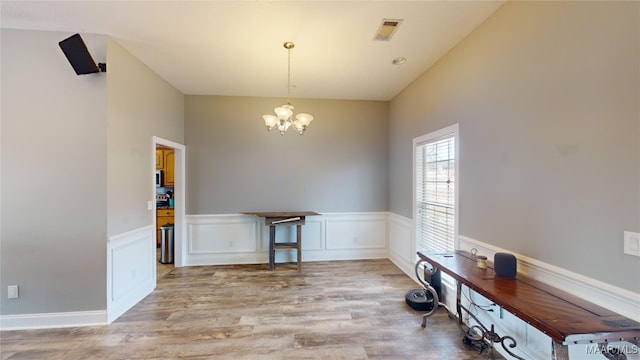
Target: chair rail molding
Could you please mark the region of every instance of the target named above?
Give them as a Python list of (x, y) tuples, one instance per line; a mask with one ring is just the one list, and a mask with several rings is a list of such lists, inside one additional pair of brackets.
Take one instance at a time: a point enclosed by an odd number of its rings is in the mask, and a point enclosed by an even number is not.
[(496, 252), (505, 252), (512, 253), (517, 259), (518, 271), (532, 278), (562, 289), (567, 292), (580, 297), (629, 318), (640, 321), (640, 314), (637, 309), (640, 302), (640, 294), (602, 282), (574, 272), (504, 249), (465, 236), (459, 235), (460, 250), (470, 251), (471, 248), (476, 248), (479, 253), (485, 254), (491, 259)]

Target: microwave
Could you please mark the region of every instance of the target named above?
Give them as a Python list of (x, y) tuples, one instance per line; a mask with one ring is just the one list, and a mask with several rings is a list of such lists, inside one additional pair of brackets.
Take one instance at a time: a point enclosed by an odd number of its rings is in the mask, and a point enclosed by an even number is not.
[(156, 187), (162, 187), (163, 185), (163, 174), (162, 170), (156, 170), (155, 177), (155, 183)]

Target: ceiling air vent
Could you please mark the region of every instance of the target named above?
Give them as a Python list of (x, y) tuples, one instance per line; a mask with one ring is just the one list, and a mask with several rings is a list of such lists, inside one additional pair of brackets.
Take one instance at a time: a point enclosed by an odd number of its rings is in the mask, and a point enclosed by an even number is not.
[(382, 21), (374, 37), (374, 40), (381, 41), (390, 41), (391, 38), (396, 31), (400, 24), (404, 20), (400, 19), (388, 19), (384, 18)]

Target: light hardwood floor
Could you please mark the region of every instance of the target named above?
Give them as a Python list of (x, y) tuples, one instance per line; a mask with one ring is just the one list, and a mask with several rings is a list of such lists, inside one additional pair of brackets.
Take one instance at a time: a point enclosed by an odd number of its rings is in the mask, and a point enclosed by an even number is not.
[(162, 264), (160, 261), (160, 250), (158, 247), (156, 254), (156, 272), (157, 278), (158, 280), (166, 275), (173, 270), (174, 266), (174, 264)]
[(405, 304), (404, 295), (409, 289), (418, 288), (417, 284), (388, 260), (317, 262), (304, 263), (302, 272), (297, 272), (294, 266), (280, 265), (272, 272), (264, 265), (209, 266), (176, 268), (159, 280), (155, 291), (109, 326), (0, 332), (0, 342), (2, 359), (312, 359), (456, 359), (473, 360), (491, 358), (487, 352), (480, 354), (462, 343), (462, 335), (443, 309), (430, 318), (426, 329), (420, 328), (421, 316)]

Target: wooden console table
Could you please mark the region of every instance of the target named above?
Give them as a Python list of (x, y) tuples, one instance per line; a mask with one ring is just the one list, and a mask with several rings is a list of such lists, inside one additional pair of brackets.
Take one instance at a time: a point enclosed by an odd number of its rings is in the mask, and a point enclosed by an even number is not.
[[(577, 344), (598, 344), (599, 349), (606, 349), (609, 342), (625, 341), (640, 347), (640, 323), (541, 282), (518, 274), (516, 279), (499, 278), (491, 266), (486, 269), (478, 268), (475, 257), (467, 252), (456, 251), (448, 253), (430, 254), (417, 253), (420, 259), (454, 278), (457, 284), (456, 309), (459, 325), (462, 325), (462, 311), (469, 312), (461, 303), (461, 290), (463, 284), (550, 337), (552, 341), (551, 347), (553, 359), (569, 359), (568, 345)], [(509, 342), (508, 346), (513, 349), (516, 345), (515, 339), (509, 336), (500, 336), (495, 333), (492, 325), (490, 330), (481, 324), (482, 338), (489, 342), (501, 343), (502, 347), (512, 356), (521, 359), (505, 347), (505, 341)], [(602, 354), (609, 359), (627, 359), (619, 355)], [(426, 324), (426, 319), (433, 311), (423, 317), (423, 328)], [(436, 295), (435, 304), (439, 302)]]
[[(298, 271), (302, 270), (302, 225), (304, 225), (306, 216), (321, 215), (312, 211), (294, 211), (290, 212), (244, 212), (241, 214), (252, 215), (265, 218), (265, 225), (270, 226), (269, 245), (269, 270), (275, 269), (275, 251), (283, 249), (288, 250), (292, 250), (297, 249), (297, 261)], [(276, 226), (296, 226), (297, 236), (295, 242), (276, 242)]]

